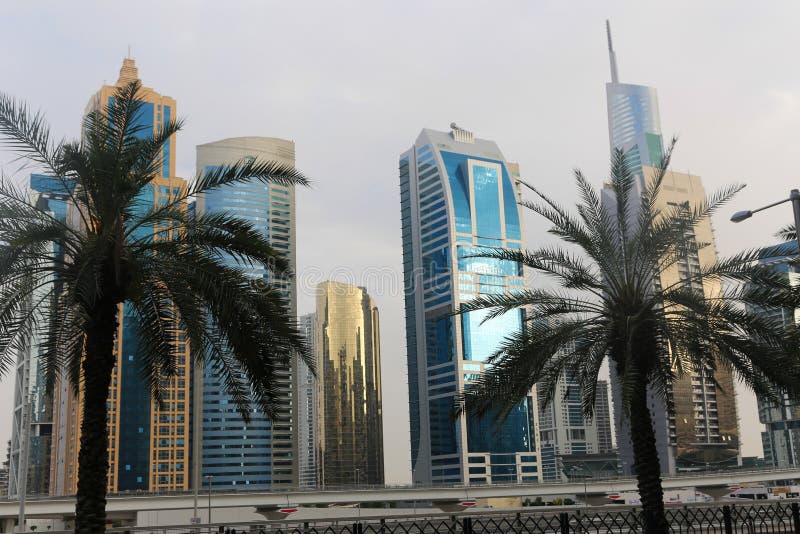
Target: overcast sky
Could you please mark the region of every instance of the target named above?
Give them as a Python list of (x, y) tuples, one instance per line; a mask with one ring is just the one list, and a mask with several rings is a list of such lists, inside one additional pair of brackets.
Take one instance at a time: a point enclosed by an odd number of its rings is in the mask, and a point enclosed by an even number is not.
[[(178, 175), (194, 175), (195, 145), (233, 136), (273, 136), (295, 140), (298, 166), (314, 180), (314, 188), (297, 193), (299, 312), (313, 311), (313, 286), (327, 277), (366, 285), (380, 308), (381, 319), (387, 483), (410, 481), (397, 160), (424, 127), (446, 130), (452, 120), (483, 138), (495, 140), (508, 160), (519, 161), (524, 178), (566, 203), (575, 194), (570, 171), (579, 166), (599, 186), (607, 173), (609, 154), (604, 83), (609, 79), (604, 20), (611, 19), (621, 81), (657, 87), (664, 135), (680, 134), (673, 168), (701, 175), (708, 190), (733, 182), (747, 182), (748, 188), (713, 222), (721, 254), (770, 243), (773, 232), (791, 219), (790, 207), (778, 207), (736, 227), (727, 220), (732, 212), (778, 200), (800, 184), (796, 160), (800, 135), (800, 74), (795, 56), (800, 48), (800, 4), (793, 2), (632, 2), (488, 1), (190, 2), (4, 2), (0, 8), (0, 90), (22, 98), (46, 113), (57, 136), (77, 137), (83, 107), (103, 82), (114, 83), (129, 45), (144, 84), (176, 99), (187, 126), (178, 138)], [(752, 394), (738, 392), (744, 455), (761, 455), (760, 432)], [(10, 436), (11, 379), (5, 378), (0, 419), (0, 443)], [(526, 215), (525, 230), (531, 247), (548, 239), (542, 220)], [(0, 155), (6, 173), (15, 170), (7, 155)]]

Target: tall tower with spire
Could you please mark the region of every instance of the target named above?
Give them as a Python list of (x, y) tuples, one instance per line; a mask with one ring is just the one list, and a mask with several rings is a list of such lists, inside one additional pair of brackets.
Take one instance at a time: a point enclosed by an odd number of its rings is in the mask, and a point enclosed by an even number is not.
[[(739, 464), (739, 437), (732, 372), (720, 364), (716, 369), (700, 369), (676, 378), (667, 394), (674, 410), (669, 411), (663, 398), (651, 393), (648, 403), (653, 417), (660, 463), (662, 472), (672, 474), (678, 471), (693, 471), (733, 466)], [(656, 91), (651, 87), (618, 82), (617, 62), (611, 38), (610, 23), (606, 23), (612, 82), (606, 84), (608, 103), (610, 150), (622, 149), (626, 154), (631, 171), (637, 178), (634, 190), (642, 192), (656, 172), (664, 153)], [(680, 281), (693, 285), (690, 276), (716, 261), (715, 239), (708, 220), (699, 223), (686, 233), (686, 241), (682, 257), (663, 270), (655, 282), (666, 288)], [(705, 191), (699, 176), (669, 171), (656, 201), (658, 209), (665, 210), (677, 205), (698, 206), (705, 201)], [(632, 474), (633, 453), (627, 421), (622, 417), (620, 384), (612, 365), (611, 379), (618, 450), (624, 474)], [(602, 193), (603, 209), (616, 210), (616, 198), (607, 183)], [(694, 287), (710, 298), (720, 289), (717, 285), (705, 282)], [(634, 202), (638, 201), (638, 195), (634, 193)]]
[(642, 165), (659, 166), (663, 153), (663, 142), (656, 89), (648, 86), (619, 83), (618, 66), (611, 35), (610, 23), (606, 20), (606, 25), (611, 75), (611, 82), (606, 84), (610, 149), (622, 149), (629, 157), (629, 162), (635, 174), (642, 176), (641, 169)]
[[(109, 468), (107, 489), (112, 492), (136, 490), (147, 491), (181, 491), (189, 488), (191, 372), (187, 342), (180, 346), (176, 376), (162, 382), (164, 404), (160, 407), (152, 400), (149, 384), (141, 378), (139, 363), (139, 335), (138, 318), (131, 307), (126, 304), (120, 306), (120, 323), (116, 341), (116, 359), (108, 401)], [(74, 396), (70, 385), (65, 383), (59, 387), (55, 397), (54, 432), (50, 479), (50, 492), (57, 495), (74, 494), (77, 488), (77, 462), (80, 439), (81, 394)], [(175, 156), (176, 140), (174, 135), (163, 148), (160, 173), (143, 190), (140, 200), (143, 211), (152, 205), (164, 204), (186, 189), (186, 180), (175, 176)], [(143, 127), (140, 135), (148, 136), (176, 117), (176, 100), (143, 86), (139, 94), (142, 105), (135, 119)], [(86, 106), (86, 113), (105, 110), (114, 97), (117, 89), (140, 79), (134, 58), (125, 57), (116, 85), (103, 85)]]

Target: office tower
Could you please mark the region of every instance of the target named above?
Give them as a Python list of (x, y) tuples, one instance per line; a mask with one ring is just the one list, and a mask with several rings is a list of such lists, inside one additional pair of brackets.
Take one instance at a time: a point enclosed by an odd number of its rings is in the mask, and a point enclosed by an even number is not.
[(606, 21), (608, 48), (610, 58), (612, 82), (606, 84), (609, 136), (611, 150), (620, 149), (624, 151), (635, 174), (641, 175), (640, 170), (643, 165), (658, 166), (663, 155), (663, 143), (660, 120), (657, 93), (655, 88), (639, 85), (620, 83), (618, 78), (617, 61), (611, 37), (610, 23)]
[[(299, 482), (300, 488), (314, 488), (318, 486), (315, 456), (315, 427), (316, 379), (313, 372), (303, 361), (299, 359), (297, 372), (298, 378), (297, 426), (298, 440), (298, 462)], [(316, 359), (315, 342), (315, 331), (316, 313), (311, 313), (299, 317), (299, 323), (310, 352)]]
[[(250, 487), (275, 489), (296, 487), (298, 483), (298, 443), (293, 428), (297, 427), (296, 414), (297, 384), (290, 368), (279, 371), (278, 384), (283, 392), (277, 418), (272, 422), (260, 409), (253, 407), (249, 424), (245, 421), (223, 389), (222, 380), (211, 368), (205, 368), (202, 385), (202, 475), (216, 488)], [(296, 265), (294, 198), (294, 186), (254, 180), (228, 185), (198, 196), (195, 209), (198, 215), (222, 212), (250, 221), (268, 240), (271, 246), (287, 259), (293, 273)], [(295, 165), (294, 142), (266, 137), (238, 137), (197, 145), (197, 173), (249, 158)], [(293, 276), (286, 278), (274, 277), (263, 265), (246, 268), (249, 275), (272, 285), (282, 291), (289, 302), (292, 315), (296, 310), (296, 290)], [(231, 258), (231, 265), (239, 265)]]
[(595, 398), (595, 414), (593, 418), (584, 417), (579, 385), (574, 373), (567, 372), (559, 380), (555, 394), (551, 402), (545, 406), (543, 399), (539, 399), (539, 424), (540, 440), (539, 444), (540, 460), (543, 480), (548, 481), (561, 480), (564, 476), (564, 458), (570, 455), (592, 457), (598, 455), (611, 453), (609, 406), (607, 383), (599, 380)]
[(318, 366), (316, 421), (317, 465), (319, 482), (322, 487), (361, 485), (384, 485), (382, 404), (381, 391), (379, 317), (377, 306), (364, 288), (328, 280), (317, 287), (315, 342)]
[(596, 391), (593, 421), (596, 429), (597, 437), (597, 451), (601, 454), (607, 454), (614, 451), (611, 427), (610, 399), (609, 394), (608, 382), (604, 380), (599, 380), (596, 387)]
[[(674, 408), (671, 414), (662, 399), (653, 393), (648, 397), (655, 428), (657, 445), (662, 472), (671, 474), (683, 470), (717, 469), (739, 464), (739, 438), (733, 375), (731, 369), (719, 365), (716, 370), (706, 369), (692, 371), (676, 378), (667, 395)], [(680, 257), (660, 273), (660, 277), (655, 283), (668, 287), (697, 274), (700, 270), (716, 261), (715, 241), (710, 221), (705, 219), (686, 232), (685, 241), (680, 248)], [(705, 191), (699, 176), (667, 171), (654, 209), (665, 212), (674, 207), (684, 205), (698, 207), (705, 199)], [(615, 370), (612, 365), (612, 394), (614, 398), (617, 441), (623, 472), (629, 475), (633, 468), (633, 453), (627, 421), (622, 417), (620, 384), (615, 379)], [(711, 297), (721, 291), (717, 281), (683, 282), (689, 287)], [(601, 194), (605, 209), (614, 209), (614, 197), (608, 183)], [(645, 180), (651, 180), (659, 170), (643, 165), (642, 170)], [(631, 198), (638, 198), (641, 189), (635, 187)]]
[[(35, 335), (18, 355), (16, 368), (12, 436), (9, 453), (9, 481), (8, 488), (10, 496), (15, 497), (24, 492), (29, 495), (43, 495), (49, 492), (53, 413), (53, 396), (46, 391), (45, 380), (45, 370), (40, 359), (40, 339)], [(61, 222), (66, 222), (69, 197), (68, 184), (56, 178), (33, 173), (30, 177), (30, 195), (32, 203)], [(58, 254), (59, 244), (53, 243), (53, 252)], [(48, 286), (38, 292), (43, 295), (52, 288)]]
[[(120, 306), (119, 315), (120, 322), (115, 347), (117, 363), (113, 371), (108, 411), (109, 459), (108, 488), (110, 492), (138, 490), (151, 491), (181, 491), (189, 488), (190, 381), (191, 373), (187, 341), (178, 340), (177, 348), (176, 376), (161, 382), (164, 404), (162, 408), (151, 398), (150, 384), (142, 379), (138, 362), (139, 354), (138, 318), (132, 307), (126, 303)], [(57, 430), (57, 442), (53, 448), (51, 471), (51, 494), (70, 494), (76, 491), (82, 395), (73, 396), (69, 384), (62, 382), (56, 391), (54, 424)], [(144, 188), (138, 201), (143, 210), (155, 205), (162, 205), (182, 194), (186, 187), (185, 180), (175, 176), (176, 139), (174, 135), (163, 148), (160, 173)], [(177, 115), (175, 100), (148, 87), (142, 87), (140, 93), (142, 105), (134, 120), (144, 128), (138, 133), (142, 137), (148, 137)], [(117, 89), (139, 79), (134, 59), (125, 58), (116, 85), (104, 85), (90, 100), (85, 112), (102, 111), (112, 102)]]
[[(674, 411), (670, 414), (662, 400), (651, 394), (649, 401), (656, 429), (656, 436), (662, 472), (674, 473), (678, 470), (716, 469), (725, 465), (736, 465), (739, 460), (739, 441), (733, 375), (727, 367), (719, 366), (715, 374), (708, 370), (696, 371), (676, 380), (669, 395)], [(619, 83), (616, 59), (611, 40), (610, 28), (607, 23), (612, 82), (607, 85), (610, 142), (612, 150), (622, 148), (631, 159), (632, 172), (637, 176), (636, 187), (630, 198), (637, 199), (657, 171), (652, 165), (658, 165), (663, 151), (656, 94), (653, 88)], [(687, 235), (681, 258), (662, 273), (657, 282), (666, 287), (696, 273), (703, 267), (716, 261), (715, 241), (710, 221), (706, 220), (696, 225)], [(670, 171), (666, 174), (656, 208), (663, 210), (682, 205), (698, 206), (705, 202), (705, 191), (699, 176)], [(623, 472), (629, 474), (633, 467), (633, 454), (627, 422), (621, 416), (619, 384), (615, 382), (612, 368), (612, 392), (616, 408), (617, 440)], [(601, 195), (605, 209), (614, 209), (615, 201), (610, 186), (606, 185)], [(697, 284), (696, 289), (709, 296), (720, 290), (718, 284)]]
[[(766, 399), (757, 397), (759, 420), (766, 426), (761, 434), (765, 462), (769, 465), (782, 468), (800, 465), (800, 403), (791, 400), (788, 395), (783, 395), (781, 403), (777, 404)], [(781, 256), (761, 259), (761, 263), (768, 266), (772, 270), (785, 276), (793, 286), (800, 284), (800, 271), (795, 260), (797, 256), (797, 245), (792, 242), (786, 244)], [(797, 322), (797, 310), (781, 308), (759, 310), (767, 319), (774, 320), (786, 326)]]
[(535, 440), (535, 396), (533, 392), (513, 410), (499, 429), (491, 415), (483, 418), (461, 415), (455, 422), (450, 415), (454, 396), (484, 371), (484, 360), (495, 351), (506, 336), (522, 329), (522, 312), (517, 310), (484, 322), (487, 311), (476, 311), (454, 317), (450, 314), (478, 295), (504, 293), (524, 286), (522, 267), (514, 262), (471, 257), (487, 247), (521, 249), (524, 241), (517, 199), (518, 191), (512, 178), (519, 169), (506, 162), (498, 146), (492, 141), (475, 138), (473, 134), (452, 124), (450, 133), (424, 129), (409, 151), (402, 154), (399, 161), (410, 423), (413, 481), (419, 483), (479, 483), (535, 481), (540, 480)]

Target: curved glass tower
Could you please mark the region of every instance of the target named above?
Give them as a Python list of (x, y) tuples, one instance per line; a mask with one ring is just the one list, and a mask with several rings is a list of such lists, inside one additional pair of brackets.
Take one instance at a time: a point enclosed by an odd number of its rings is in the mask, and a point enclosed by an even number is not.
[(423, 483), (496, 483), (540, 480), (535, 444), (534, 404), (533, 393), (512, 412), (499, 430), (490, 416), (480, 419), (462, 416), (455, 421), (450, 417), (453, 397), (484, 371), (484, 363), (505, 337), (521, 328), (522, 315), (518, 310), (485, 322), (486, 312), (473, 312), (452, 318), (451, 313), (478, 295), (504, 293), (524, 285), (522, 266), (513, 262), (471, 257), (485, 247), (521, 249), (523, 237), (515, 179), (518, 173), (516, 165), (506, 162), (495, 142), (475, 138), (472, 133), (452, 125), (451, 133), (424, 129), (410, 150), (401, 155), (399, 162), (405, 291), (406, 327), (413, 481)]
[(634, 174), (638, 174), (643, 181), (641, 166), (659, 166), (663, 153), (663, 140), (661, 130), (657, 92), (655, 88), (641, 85), (619, 83), (616, 58), (611, 38), (610, 23), (606, 22), (612, 81), (606, 84), (609, 137), (611, 150), (622, 149), (627, 155)]
[[(211, 368), (204, 371), (202, 385), (196, 380), (195, 399), (202, 398), (202, 445), (195, 436), (195, 447), (202, 450), (202, 477), (215, 488), (284, 488), (297, 486), (297, 440), (292, 428), (296, 411), (294, 390), (296, 385), (291, 370), (287, 369), (279, 378), (279, 386), (285, 393), (279, 415), (272, 423), (263, 412), (254, 408), (247, 424), (223, 389), (222, 380)], [(295, 270), (294, 203), (294, 188), (282, 184), (253, 181), (228, 185), (198, 196), (196, 208), (198, 214), (224, 212), (250, 222), (268, 238), (271, 245), (289, 260), (291, 271)], [(255, 158), (294, 165), (294, 142), (281, 139), (263, 137), (237, 137), (197, 146), (197, 167), (199, 172), (238, 161), (243, 158)], [(283, 290), (290, 301), (293, 313), (296, 308), (296, 292), (293, 280), (269, 280), (270, 273), (261, 265), (246, 269), (254, 279), (263, 279)], [(238, 265), (232, 257), (230, 263)]]

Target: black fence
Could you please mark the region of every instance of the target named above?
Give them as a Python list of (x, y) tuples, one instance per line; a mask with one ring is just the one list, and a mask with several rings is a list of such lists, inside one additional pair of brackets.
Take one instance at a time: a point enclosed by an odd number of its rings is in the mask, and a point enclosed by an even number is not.
[[(527, 511), (511, 514), (499, 512), (483, 513), (476, 511), (466, 515), (418, 519), (366, 519), (352, 522), (331, 520), (300, 523), (291, 522), (252, 524), (244, 524), (235, 526), (209, 525), (114, 529), (110, 531), (134, 534), (157, 533), (162, 534), (490, 534), (518, 534), (541, 533), (570, 534), (645, 534), (640, 509), (604, 509), (592, 508), (556, 512), (552, 511)], [(667, 513), (671, 534), (800, 534), (800, 503), (785, 501), (773, 501), (768, 503), (734, 504), (715, 506), (668, 508)]]

